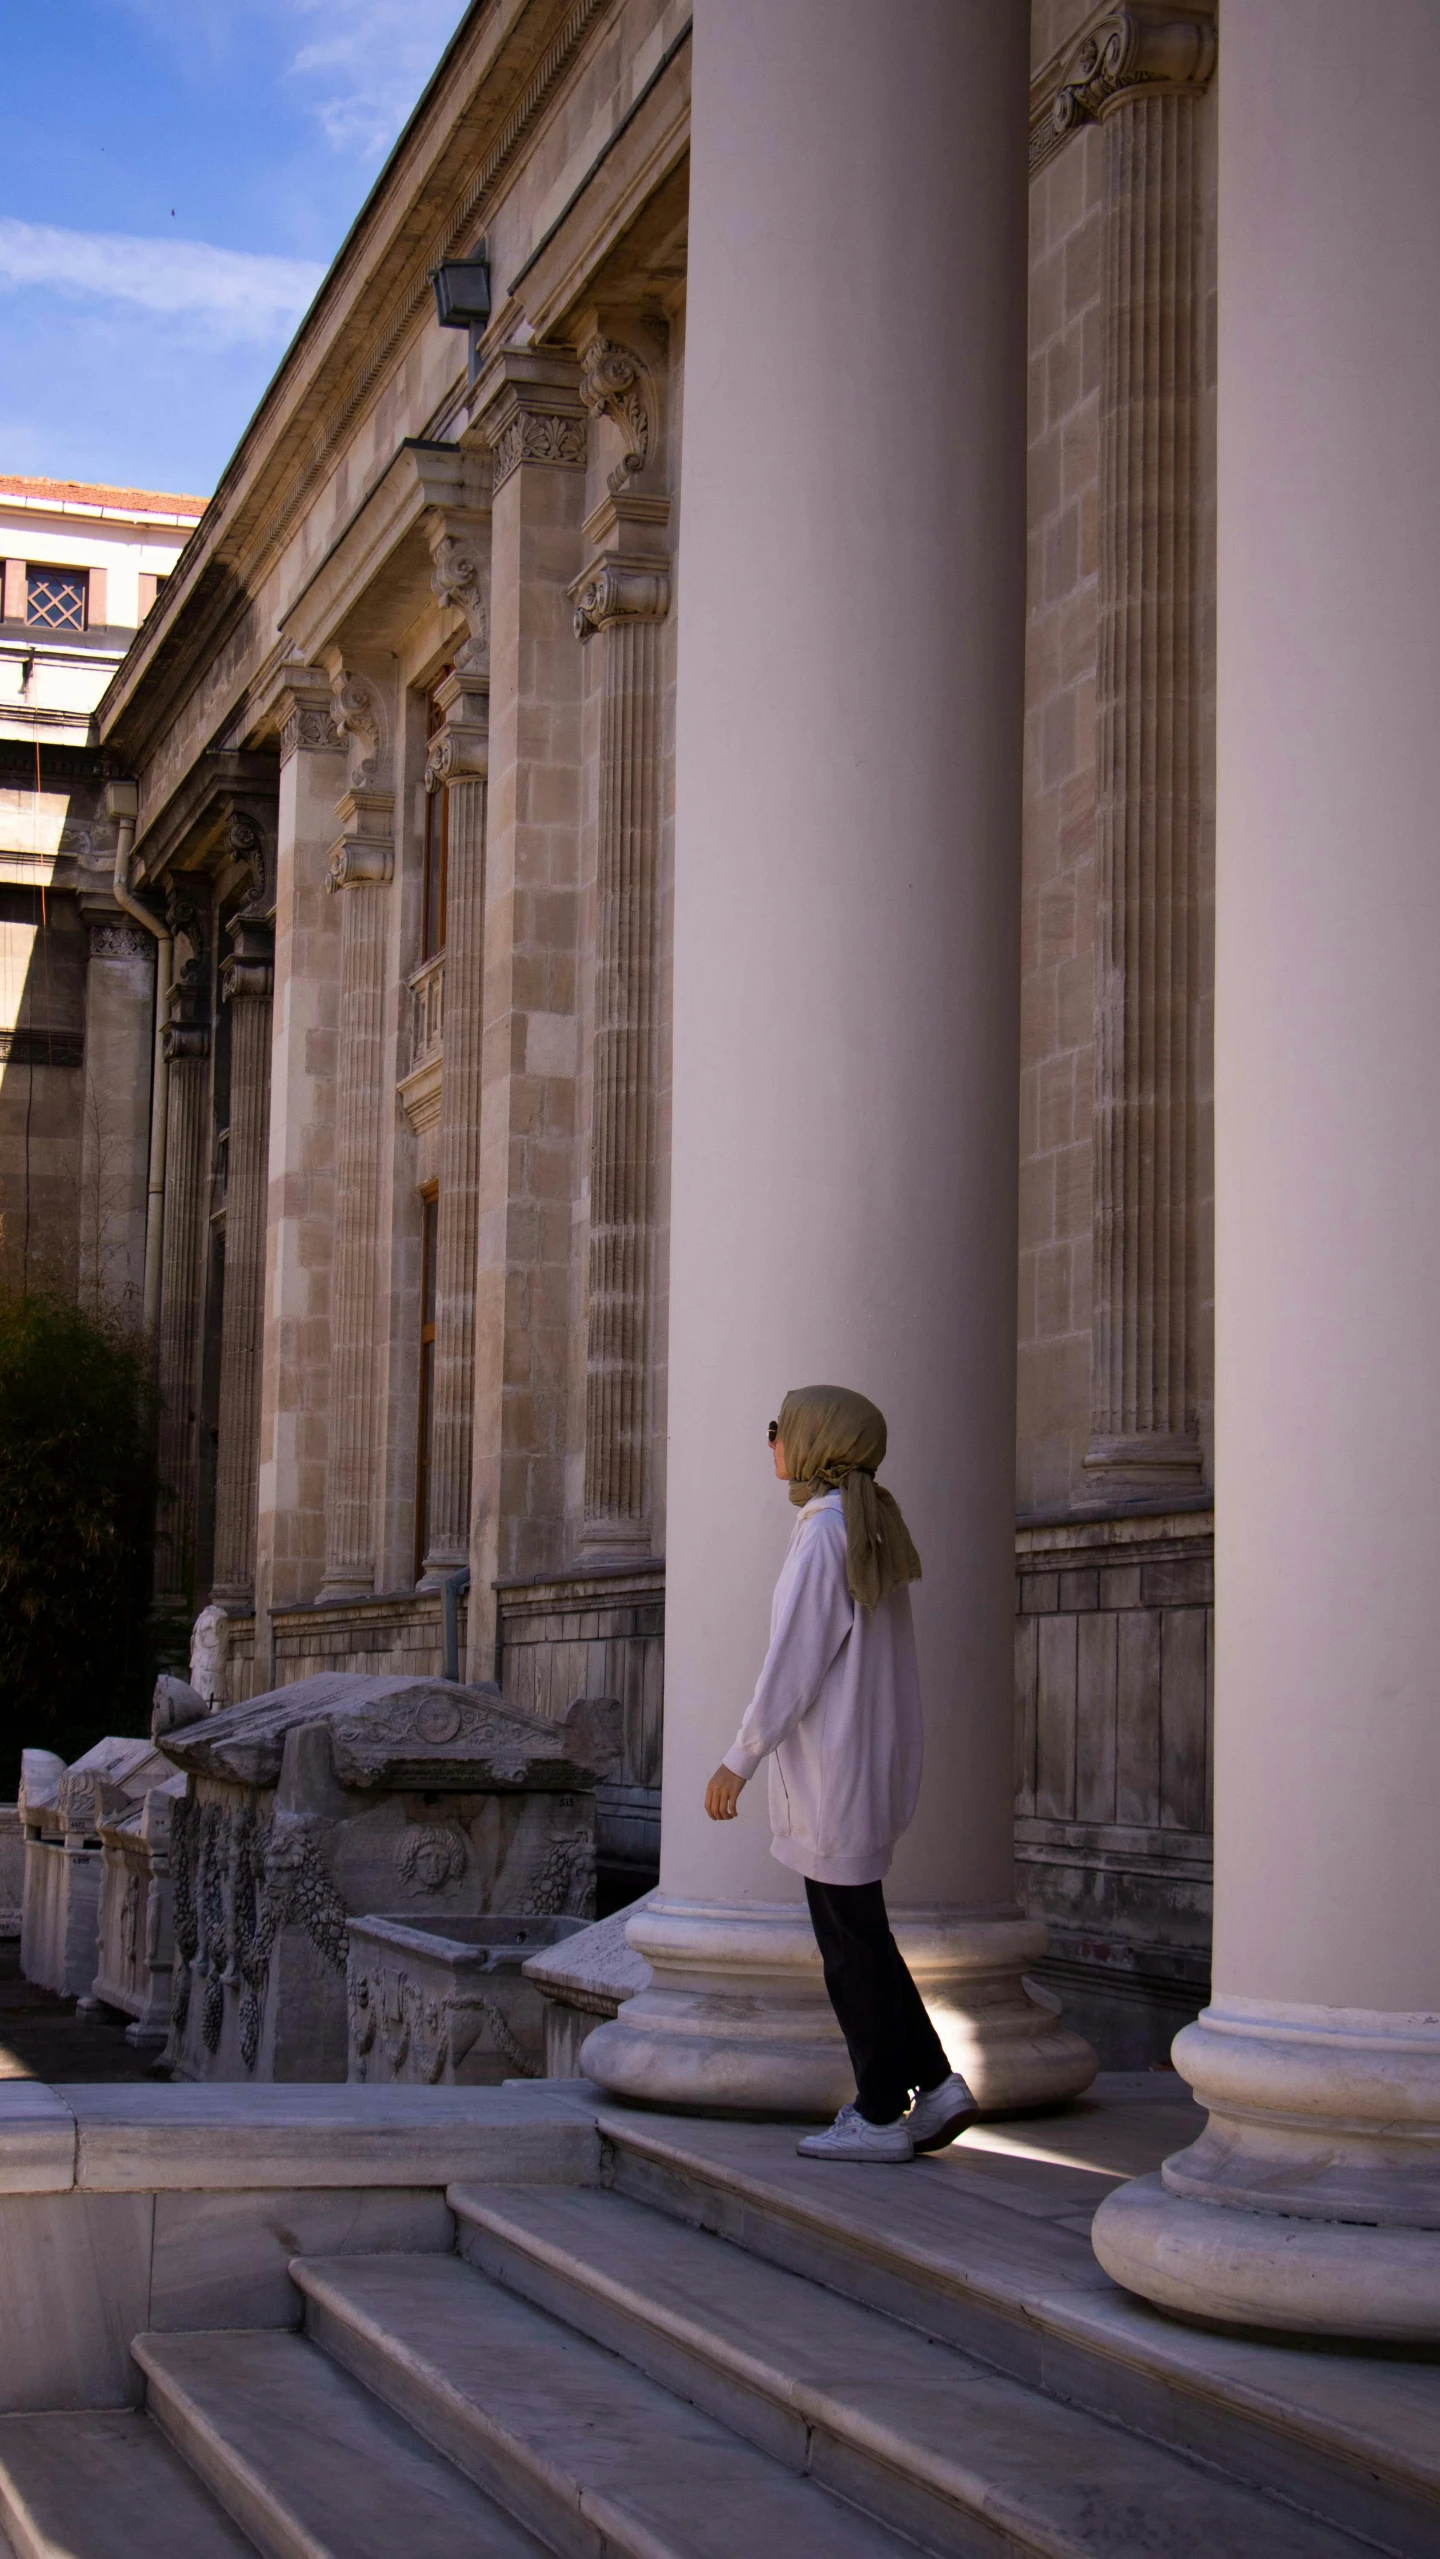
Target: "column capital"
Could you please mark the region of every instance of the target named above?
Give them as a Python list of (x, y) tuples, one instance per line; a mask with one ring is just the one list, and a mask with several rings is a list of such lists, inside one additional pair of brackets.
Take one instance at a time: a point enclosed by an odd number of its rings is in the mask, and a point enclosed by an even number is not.
[(129, 961), (154, 955), (155, 939), (140, 926), (130, 921), (118, 910), (112, 913), (90, 913), (87, 919), (89, 959)]
[(220, 973), (222, 997), (227, 1002), (270, 999), (273, 987), (273, 930), (265, 919), (243, 911), (228, 926), (231, 949), (222, 964)]
[(477, 383), (472, 417), (492, 456), (492, 487), (496, 494), (515, 470), (528, 463), (583, 470), (587, 459), (587, 411), (580, 394), (578, 362), (559, 350), (502, 348)]
[(1107, 8), (1079, 38), (1063, 63), (1050, 111), (1048, 141), (1059, 141), (1081, 123), (1101, 120), (1122, 105), (1158, 95), (1200, 95), (1209, 84), (1216, 65), (1217, 38), (1214, 8), (1203, 0), (1184, 6), (1184, 0), (1125, 0), (1123, 5)]
[(436, 689), (436, 699), (444, 717), (444, 725), (430, 743), (425, 772), (425, 787), (428, 793), (460, 781), (489, 778), (489, 681), (475, 670), (457, 667)]
[(574, 630), (581, 642), (616, 623), (639, 621), (659, 622), (667, 616), (670, 599), (669, 569), (649, 559), (613, 554), (592, 565), (568, 590), (574, 602)]
[(385, 885), (393, 875), (393, 795), (390, 791), (351, 787), (337, 803), (336, 816), (342, 833), (329, 854), (326, 885), (328, 893), (360, 885)]

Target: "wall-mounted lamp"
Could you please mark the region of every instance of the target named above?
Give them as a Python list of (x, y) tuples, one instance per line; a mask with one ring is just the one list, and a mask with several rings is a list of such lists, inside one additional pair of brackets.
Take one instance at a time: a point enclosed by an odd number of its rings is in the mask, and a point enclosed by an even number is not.
[(470, 379), (474, 379), (477, 349), (491, 313), (490, 271), (486, 245), (482, 240), (468, 259), (444, 261), (431, 275), (438, 322), (442, 327), (465, 328), (468, 332)]

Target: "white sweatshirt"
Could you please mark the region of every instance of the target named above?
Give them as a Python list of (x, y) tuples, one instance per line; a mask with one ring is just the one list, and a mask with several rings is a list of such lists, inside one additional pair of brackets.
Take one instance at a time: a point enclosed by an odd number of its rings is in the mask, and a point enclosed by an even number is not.
[(819, 1883), (858, 1884), (882, 1879), (917, 1805), (923, 1750), (921, 1703), (908, 1587), (900, 1585), (872, 1612), (856, 1605), (848, 1591), (843, 1497), (833, 1490), (801, 1509), (774, 1596), (769, 1647), (753, 1697), (724, 1765), (748, 1780), (766, 1754), (773, 1754), (769, 1784), (772, 1854), (781, 1862)]

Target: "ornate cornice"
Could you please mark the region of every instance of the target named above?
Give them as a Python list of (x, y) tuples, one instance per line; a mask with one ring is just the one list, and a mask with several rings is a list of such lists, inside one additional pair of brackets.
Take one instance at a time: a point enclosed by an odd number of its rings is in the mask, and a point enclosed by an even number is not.
[(610, 558), (595, 565), (569, 590), (575, 603), (574, 622), (576, 637), (582, 641), (620, 621), (663, 621), (670, 606), (670, 579), (668, 570), (651, 562)]
[(1124, 5), (1103, 7), (1066, 49), (1043, 68), (1031, 87), (1030, 166), (1032, 175), (1085, 123), (1101, 121), (1117, 108), (1149, 96), (1202, 94), (1213, 76), (1218, 53), (1214, 7), (1201, 0), (1188, 7), (1180, 0), (1124, 0)]
[(649, 369), (633, 351), (602, 335), (596, 335), (582, 351), (579, 395), (587, 411), (594, 417), (608, 416), (619, 428), (628, 446), (621, 464), (609, 476), (609, 485), (616, 494), (644, 471), (651, 448), (654, 395)]

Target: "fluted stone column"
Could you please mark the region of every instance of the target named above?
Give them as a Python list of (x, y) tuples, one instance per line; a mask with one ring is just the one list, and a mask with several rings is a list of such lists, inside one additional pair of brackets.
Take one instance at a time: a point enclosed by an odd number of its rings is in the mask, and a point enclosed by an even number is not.
[(243, 915), (232, 929), (232, 948), (222, 970), (222, 993), (230, 1008), (230, 1093), (225, 1226), (225, 1279), (222, 1309), (213, 1598), (243, 1609), (253, 1598), (256, 1544), (262, 1314), (266, 1240), (274, 936), (262, 920)]
[(1100, 408), (1100, 577), (1097, 694), (1097, 840), (1092, 1407), (1087, 1467), (1095, 1481), (1161, 1493), (1197, 1489), (1203, 1468), (1197, 1416), (1197, 1078), (1200, 870), (1207, 747), (1203, 716), (1203, 254), (1200, 109), (1216, 56), (1210, 10), (1154, 5), (1121, 8), (1084, 42), (1055, 103), (1057, 124), (1098, 116), (1104, 129), (1104, 356)]
[(350, 739), (349, 786), (336, 808), (341, 834), (329, 857), (328, 888), (341, 896), (340, 1002), (335, 1170), (335, 1230), (331, 1293), (330, 1438), (325, 1511), (325, 1567), (320, 1598), (361, 1597), (373, 1589), (377, 1535), (376, 1500), (379, 1350), (376, 1310), (380, 1294), (379, 1216), (382, 1115), (387, 1105), (383, 1050), (387, 886), (393, 873), (393, 792), (389, 785), (390, 724), (380, 682), (350, 669), (336, 668), (331, 689), (336, 725)]
[(79, 1276), (81, 1301), (91, 1307), (139, 1312), (144, 1263), (155, 964), (155, 940), (108, 901), (88, 891), (82, 898), (88, 936), (85, 1009), (85, 1051), (79, 1223)]
[[(607, 2087), (665, 2103), (823, 2112), (854, 2092), (796, 1875), (771, 1860), (764, 1783), (748, 1788), (735, 1824), (706, 1822), (704, 1783), (734, 1735), (765, 1650), (771, 1594), (794, 1516), (770, 1470), (765, 1428), (786, 1388), (831, 1378), (874, 1395), (891, 1423), (888, 1471), (927, 1564), (915, 1598), (928, 1753), (921, 1802), (887, 1885), (899, 1932), (952, 2054), (990, 2108), (1054, 2100), (1087, 2083), (1095, 2058), (1022, 1989), (1045, 1936), (1013, 1903), (1012, 1680), (1021, 718), (1023, 681), (1027, 15), (982, 1), (730, 0), (696, 18), (690, 227), (683, 596), (679, 634), (665, 1764), (660, 1898), (628, 1931), (654, 1979), (585, 2045), (583, 2068)], [(850, 219), (861, 167), (867, 220)]]
[(180, 956), (163, 1041), (169, 1063), (162, 1274), (157, 1369), (160, 1409), (156, 1543), (156, 1596), (159, 1606), (183, 1607), (194, 1586), (200, 1485), (199, 1413), (212, 1125), (210, 1065), (208, 881), (172, 881), (167, 897), (167, 920)]
[(1110, 2274), (1155, 2301), (1215, 2320), (1372, 2338), (1440, 2340), (1440, 1718), (1436, 1715), (1435, 1560), (1440, 1544), (1434, 1415), (1440, 1394), (1440, 1158), (1434, 1137), (1440, 1030), (1433, 972), (1440, 922), (1433, 769), (1434, 671), (1440, 659), (1440, 505), (1432, 425), (1440, 405), (1440, 338), (1432, 324), (1440, 187), (1440, 46), (1429, 0), (1393, 0), (1361, 60), (1346, 0), (1226, 0), (1219, 118), (1215, 1942), (1212, 2004), (1173, 2049), (1210, 2119), (1198, 2143), (1102, 2204), (1094, 2244)]
[(335, 1129), (340, 1000), (340, 919), (326, 886), (337, 799), (345, 781), (345, 739), (333, 721), (329, 677), (317, 666), (288, 667), (275, 708), (280, 735), (275, 868), (275, 938), (255, 1585), (256, 1691), (274, 1684), (272, 1610), (314, 1598), (323, 1575), (330, 1434), (329, 1397), (331, 1283), (335, 1235)]
[(602, 650), (587, 1342), (584, 1545), (592, 1554), (648, 1553), (653, 1543), (646, 1467), (653, 1283), (657, 1010), (657, 868), (660, 820), (659, 625), (669, 607), (669, 575), (663, 559), (617, 555), (604, 558), (587, 574), (578, 594), (575, 629), (582, 639), (598, 633)]
[(478, 1234), (484, 963), (485, 834), (488, 763), (488, 676), (473, 668), (459, 668), (438, 690), (446, 724), (432, 747), (426, 787), (445, 790), (448, 798), (444, 1042), (438, 1163), (435, 1329), (428, 1535), (420, 1587), (432, 1586), (466, 1565), (469, 1553), (476, 1275)]

